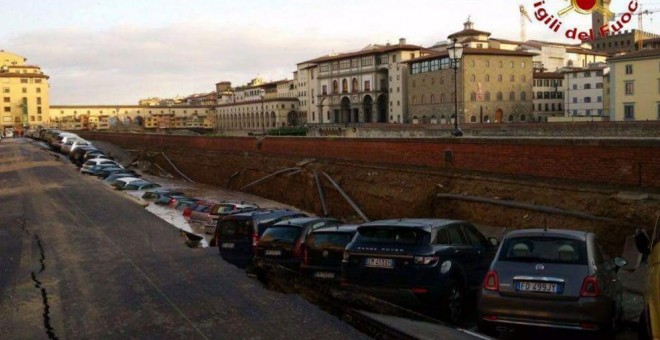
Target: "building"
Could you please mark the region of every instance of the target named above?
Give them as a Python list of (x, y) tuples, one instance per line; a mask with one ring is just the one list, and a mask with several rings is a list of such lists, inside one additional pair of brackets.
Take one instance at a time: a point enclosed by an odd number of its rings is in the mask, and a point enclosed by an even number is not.
[[(612, 18), (607, 18), (599, 11), (593, 11), (592, 16), (592, 28), (596, 38), (592, 45), (594, 50), (612, 55), (619, 53), (625, 53), (635, 51), (641, 47), (646, 39), (660, 38), (659, 35), (637, 29), (625, 30), (624, 26), (633, 24), (637, 21), (637, 17), (642, 9), (640, 5), (635, 1), (637, 12), (632, 14), (628, 13), (623, 13)], [(608, 37), (602, 38), (600, 33), (601, 29), (604, 25), (608, 25)], [(603, 0), (603, 7), (609, 9), (612, 0)]]
[(55, 105), (50, 108), (52, 119), (52, 126), (68, 130), (104, 130), (130, 128), (159, 129), (214, 129), (216, 125), (216, 118), (212, 108), (205, 106), (159, 106), (145, 105), (141, 106), (129, 105)]
[(556, 72), (562, 68), (567, 67), (581, 67), (586, 68), (589, 64), (605, 62), (609, 54), (592, 50), (590, 44), (566, 44), (553, 42), (534, 40), (530, 40), (520, 44), (520, 48), (524, 51), (537, 54), (534, 58), (535, 68), (552, 72)]
[(258, 76), (245, 86), (232, 88), (230, 82), (221, 82), (216, 85), (218, 97), (215, 109), (219, 129), (224, 131), (239, 130), (251, 130), (255, 132), (264, 132), (268, 129), (287, 126), (294, 126), (305, 124), (305, 116), (301, 114), (299, 100), (295, 95), (295, 80), (284, 80), (272, 82), (265, 82)]
[(25, 64), (27, 59), (18, 55), (0, 50), (0, 86), (2, 90), (2, 110), (0, 114), (1, 129), (12, 128), (18, 131), (29, 128), (35, 128), (39, 126), (49, 126), (50, 122), (49, 109), (49, 76), (45, 75), (39, 66)]
[(533, 77), (533, 91), (534, 95), (533, 102), (533, 116), (536, 121), (543, 122), (547, 122), (550, 117), (564, 117), (564, 112), (563, 108), (564, 102), (564, 74), (557, 72), (545, 72), (539, 70), (534, 72)]
[(302, 113), (307, 117), (309, 123), (402, 123), (407, 103), (407, 78), (409, 73), (405, 61), (419, 57), (423, 50), (420, 46), (406, 44), (406, 39), (400, 39), (398, 44), (370, 45), (358, 51), (348, 53), (334, 54), (303, 62), (298, 64), (296, 81)]
[[(565, 113), (565, 118), (571, 118), (568, 120), (605, 120), (609, 119), (609, 106), (606, 104), (608, 100), (605, 85), (610, 68), (607, 64), (601, 63), (591, 65), (587, 68), (576, 68), (563, 70), (564, 77), (565, 93), (564, 105)], [(563, 121), (561, 120), (550, 120), (553, 121)]]
[(408, 104), (404, 121), (415, 124), (452, 124), (455, 111), (455, 87), (458, 88), (458, 106), (459, 122), (480, 123), (529, 121), (532, 117), (533, 91), (533, 58), (535, 54), (505, 47), (501, 49), (501, 42), (489, 39), (491, 33), (475, 30), (472, 22), (468, 20), (463, 30), (449, 36), (465, 46), (459, 67), (455, 86), (454, 71), (451, 67), (446, 44), (439, 44), (433, 47), (433, 52), (421, 57), (405, 62), (411, 66), (408, 80)]
[(610, 87), (611, 91), (610, 118), (617, 121), (628, 120), (660, 120), (660, 49), (650, 49), (633, 52), (608, 59), (611, 68), (610, 75)]

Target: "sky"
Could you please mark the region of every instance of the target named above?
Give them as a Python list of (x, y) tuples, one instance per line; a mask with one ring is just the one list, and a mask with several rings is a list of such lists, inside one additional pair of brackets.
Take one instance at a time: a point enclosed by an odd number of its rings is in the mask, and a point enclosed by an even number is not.
[[(234, 86), (242, 85), (259, 75), (267, 81), (291, 79), (298, 63), (332, 53), (352, 52), (371, 44), (398, 43), (399, 38), (406, 38), (408, 43), (428, 47), (439, 41), (446, 41), (448, 35), (461, 30), (469, 15), (476, 29), (491, 32), (494, 38), (520, 40), (520, 3), (525, 6), (533, 22), (527, 24), (527, 39), (576, 43), (551, 30), (535, 18), (535, 11), (542, 7), (554, 14), (571, 3), (566, 0), (548, 0), (536, 7), (539, 0), (434, 0), (357, 0), (353, 1), (261, 0), (228, 1), (222, 0), (122, 0), (106, 1), (84, 0), (0, 0), (0, 49), (26, 57), (29, 64), (39, 65), (50, 78), (51, 90), (51, 105), (92, 105), (137, 104), (140, 98), (155, 97), (166, 98), (213, 91), (217, 82), (230, 80)], [(562, 19), (564, 28), (573, 27), (590, 29), (590, 17), (572, 12)], [(660, 33), (660, 12), (645, 17), (644, 30)], [(615, 13), (623, 13), (631, 0), (613, 0), (612, 9)], [(660, 9), (660, 0), (634, 0), (642, 4), (644, 9)], [(625, 27), (636, 28), (636, 18)]]

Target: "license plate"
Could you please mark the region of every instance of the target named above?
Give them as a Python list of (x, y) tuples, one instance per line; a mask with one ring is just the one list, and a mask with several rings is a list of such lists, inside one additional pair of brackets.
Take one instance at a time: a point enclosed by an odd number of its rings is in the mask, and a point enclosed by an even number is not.
[(236, 246), (235, 245), (234, 243), (223, 243), (222, 246), (222, 248), (227, 249), (232, 249)]
[(559, 284), (555, 283), (543, 282), (521, 281), (517, 283), (517, 290), (521, 292), (535, 292), (544, 293), (559, 294)]
[(327, 272), (316, 272), (314, 275), (315, 278), (326, 279), (334, 279), (335, 277), (335, 273)]
[(282, 254), (281, 250), (266, 250), (265, 253), (266, 256), (281, 256)]
[(394, 261), (393, 259), (373, 258), (367, 258), (365, 264), (365, 266), (369, 267), (382, 268), (394, 268)]

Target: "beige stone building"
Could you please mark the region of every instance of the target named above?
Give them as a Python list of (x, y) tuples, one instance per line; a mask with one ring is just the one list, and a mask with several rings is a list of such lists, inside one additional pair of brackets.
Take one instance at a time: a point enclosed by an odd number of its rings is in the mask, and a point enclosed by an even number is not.
[(610, 66), (609, 80), (610, 88), (610, 116), (612, 120), (621, 121), (631, 121), (660, 120), (660, 49), (650, 49), (633, 52), (608, 59)]
[(0, 50), (0, 87), (2, 91), (2, 102), (0, 114), (0, 129), (11, 128), (19, 130), (41, 126), (46, 126), (50, 125), (49, 110), (49, 77), (42, 72), (39, 66), (26, 64), (26, 58), (12, 53)]

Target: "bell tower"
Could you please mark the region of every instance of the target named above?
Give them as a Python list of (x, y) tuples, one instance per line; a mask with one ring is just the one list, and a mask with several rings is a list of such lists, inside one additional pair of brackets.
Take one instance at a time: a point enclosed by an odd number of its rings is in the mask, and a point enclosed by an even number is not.
[[(594, 10), (592, 13), (592, 27), (597, 40), (598, 39), (602, 38), (599, 32), (601, 27), (612, 20), (612, 18), (605, 15), (602, 11)], [(601, 4), (599, 4), (601, 8), (609, 10), (611, 2), (611, 0), (596, 0)]]

